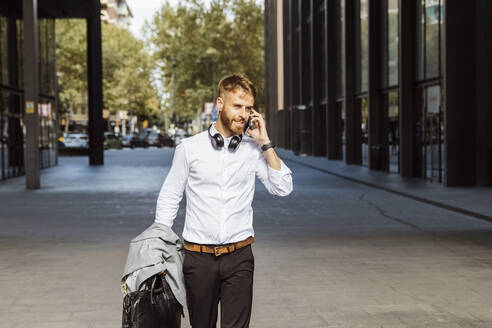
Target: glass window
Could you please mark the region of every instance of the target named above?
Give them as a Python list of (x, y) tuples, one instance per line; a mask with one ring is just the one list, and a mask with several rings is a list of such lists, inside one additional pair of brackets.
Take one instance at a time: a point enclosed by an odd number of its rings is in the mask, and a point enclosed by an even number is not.
[(292, 105), (290, 101), (291, 97), (291, 91), (290, 87), (292, 70), (291, 67), (291, 53), (290, 48), (292, 40), (289, 17), (290, 17), (290, 8), (287, 2), (283, 2), (283, 6), (284, 19), (283, 23), (284, 33), (284, 81), (285, 79), (284, 88), (284, 105), (286, 109)]
[(311, 99), (311, 80), (310, 76), (311, 72), (311, 29), (312, 19), (310, 7), (310, 2), (306, 1), (301, 1), (302, 19), (301, 31), (302, 35), (300, 40), (301, 44), (301, 48), (300, 53), (302, 61), (302, 65), (301, 69), (302, 75), (300, 82), (302, 83), (302, 104), (308, 104)]
[[(23, 83), (23, 27), (22, 20), (15, 20), (7, 18), (0, 18), (0, 85), (12, 87), (12, 90), (0, 87), (0, 177), (4, 179), (24, 174), (25, 127), (24, 123), (23, 106), (24, 101), (22, 93)], [(40, 19), (38, 29), (39, 45), (39, 87), (40, 97), (38, 110), (39, 126), (39, 143), (40, 167), (44, 168), (56, 164), (56, 128), (55, 91), (56, 87), (55, 72), (55, 37), (54, 20)], [(9, 45), (15, 47), (10, 53), (18, 56), (9, 58)], [(10, 44), (8, 41), (9, 35), (12, 39)]]
[(438, 77), (440, 75), (439, 68), (440, 44), (439, 34), (440, 24), (439, 22), (440, 18), (440, 7), (439, 0), (426, 0), (425, 7), (425, 77), (428, 78)]
[(24, 38), (23, 29), (23, 21), (19, 19), (17, 21), (16, 19), (17, 29), (17, 56), (18, 78), (18, 87), (23, 90), (23, 56), (23, 36)]
[(362, 92), (366, 92), (368, 89), (368, 62), (369, 58), (368, 49), (368, 7), (368, 0), (360, 0), (359, 5), (359, 22), (358, 35), (359, 33), (358, 42), (358, 46), (356, 47), (356, 51), (358, 54), (358, 63), (357, 63), (359, 80), (357, 84), (357, 91)]
[(299, 45), (301, 34), (300, 36), (301, 31), (299, 21), (299, 5), (298, 1), (292, 1), (291, 3), (292, 31), (292, 83), (291, 81), (293, 90), (291, 90), (293, 97), (293, 104), (291, 105), (296, 105), (300, 104), (299, 80), (300, 80)]
[(440, 47), (441, 40), (440, 36), (441, 32), (442, 18), (441, 20), (443, 7), (440, 0), (422, 0), (417, 3), (417, 80), (431, 79), (441, 76), (440, 64), (441, 66), (441, 45)]
[(387, 52), (388, 60), (387, 64), (388, 70), (388, 86), (394, 86), (398, 85), (398, 23), (399, 25), (398, 16), (398, 0), (388, 0), (387, 9)]
[(442, 182), (444, 170), (443, 160), (444, 156), (444, 123), (441, 102), (441, 89), (440, 85), (435, 85), (424, 88), (424, 99), (425, 103), (424, 107), (423, 128), (423, 138), (424, 147), (423, 151), (424, 163), (424, 173), (426, 177), (434, 181)]
[(369, 108), (368, 99), (369, 98), (365, 97), (358, 100), (357, 104), (358, 103), (360, 107), (361, 115), (361, 134), (362, 156), (362, 165), (367, 167), (369, 162), (369, 158), (368, 131), (369, 123), (368, 125)]
[(338, 136), (342, 146), (342, 157), (343, 161), (346, 161), (346, 139), (345, 128), (346, 122), (345, 124), (346, 119), (345, 108), (343, 101), (339, 101), (338, 103), (337, 101), (337, 114), (338, 114), (340, 118), (339, 122), (340, 122), (339, 130), (340, 132)]
[(8, 136), (7, 132), (8, 130), (7, 121), (8, 101), (8, 97), (7, 93), (0, 88), (0, 179), (6, 179), (7, 156)]
[(40, 150), (40, 156), (41, 168), (49, 167), (55, 163), (52, 156), (55, 151), (56, 144), (57, 140), (56, 135), (56, 115), (55, 110), (54, 101), (46, 99), (41, 98), (38, 107), (38, 116), (40, 124), (39, 146)]
[(54, 53), (56, 45), (54, 36), (55, 30), (54, 20), (50, 19), (39, 19), (39, 73), (40, 93), (46, 95), (54, 96), (55, 91), (55, 81), (54, 77), (55, 73), (55, 53)]
[(400, 144), (399, 135), (399, 106), (398, 91), (392, 91), (385, 95), (385, 105), (387, 106), (388, 120), (388, 127), (387, 134), (389, 159), (388, 168), (389, 173), (399, 173), (399, 142)]
[(7, 18), (4, 17), (0, 17), (0, 84), (4, 85), (8, 85), (8, 67), (7, 46)]
[(38, 78), (39, 80), (39, 92), (46, 95), (45, 85), (46, 87), (46, 75), (47, 71), (46, 66), (46, 50), (47, 44), (45, 39), (46, 37), (46, 19), (40, 19), (38, 26), (38, 40), (39, 46), (38, 44), (39, 66)]
[(416, 39), (417, 45), (417, 80), (423, 80), (425, 75), (424, 74), (424, 69), (425, 47), (425, 39), (424, 35), (425, 31), (425, 19), (424, 12), (423, 8), (425, 7), (425, 0), (421, 0), (417, 2), (417, 12), (416, 16), (417, 22), (416, 26), (417, 28), (417, 41)]
[(344, 17), (345, 13), (344, 6), (344, 0), (339, 0), (336, 2), (337, 6), (337, 12), (336, 16), (337, 20), (336, 29), (337, 44), (336, 55), (337, 77), (337, 88), (336, 92), (337, 98), (342, 98), (344, 95), (344, 86), (345, 78), (344, 80), (345, 70), (345, 38)]
[(1, 178), (3, 179), (17, 176), (23, 174), (24, 168), (24, 138), (25, 130), (23, 120), (23, 116), (21, 112), (21, 104), (23, 101), (22, 97), (16, 94), (0, 89), (0, 112), (1, 150), (0, 154), (1, 162)]
[(321, 56), (314, 56), (320, 59), (320, 64), (321, 78), (320, 81), (320, 93), (321, 99), (325, 99), (327, 96), (327, 73), (328, 75), (327, 66), (327, 57), (326, 40), (325, 11), (324, 2), (321, 2), (318, 13), (319, 17), (318, 21), (319, 23), (319, 39), (321, 52)]

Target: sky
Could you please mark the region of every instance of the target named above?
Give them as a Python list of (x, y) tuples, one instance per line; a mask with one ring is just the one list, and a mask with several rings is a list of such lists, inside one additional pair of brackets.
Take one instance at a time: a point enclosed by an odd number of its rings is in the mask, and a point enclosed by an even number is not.
[[(146, 20), (150, 21), (154, 15), (165, 1), (163, 0), (126, 0), (129, 7), (132, 12), (133, 16), (131, 26), (130, 24), (130, 29), (134, 36), (138, 38), (143, 39), (142, 28)], [(176, 4), (180, 0), (168, 0), (172, 4)]]
[[(166, 0), (126, 0), (127, 3), (131, 10), (133, 15), (132, 22), (130, 26), (130, 30), (134, 36), (138, 38), (143, 39), (142, 27), (144, 26), (145, 21), (151, 21), (155, 12), (157, 12)], [(167, 0), (173, 6), (177, 5), (180, 0)], [(202, 2), (206, 4), (209, 3), (209, 0), (202, 0)]]

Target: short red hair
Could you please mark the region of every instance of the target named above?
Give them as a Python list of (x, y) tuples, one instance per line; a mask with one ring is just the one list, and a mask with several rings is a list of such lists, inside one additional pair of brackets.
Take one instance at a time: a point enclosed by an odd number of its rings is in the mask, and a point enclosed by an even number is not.
[(223, 77), (218, 84), (219, 97), (222, 97), (225, 92), (231, 92), (236, 90), (240, 88), (241, 89), (250, 94), (255, 98), (256, 96), (256, 88), (252, 82), (244, 75), (240, 74), (234, 74)]

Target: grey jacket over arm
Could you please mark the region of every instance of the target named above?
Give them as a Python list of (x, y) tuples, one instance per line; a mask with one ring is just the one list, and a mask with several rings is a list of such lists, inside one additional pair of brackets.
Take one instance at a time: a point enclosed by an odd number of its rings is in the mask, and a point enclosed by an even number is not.
[(130, 292), (138, 290), (142, 282), (154, 275), (166, 271), (165, 278), (178, 302), (184, 307), (186, 306), (186, 297), (184, 279), (182, 268), (184, 253), (183, 243), (179, 237), (174, 233), (170, 227), (158, 223), (154, 223), (130, 242), (128, 256), (121, 281), (122, 291), (124, 292), (126, 282), (126, 290)]

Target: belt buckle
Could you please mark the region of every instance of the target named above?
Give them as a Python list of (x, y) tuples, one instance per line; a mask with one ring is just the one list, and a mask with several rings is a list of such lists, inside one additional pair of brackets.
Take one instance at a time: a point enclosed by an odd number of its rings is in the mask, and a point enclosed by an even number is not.
[(217, 258), (219, 256), (223, 254), (219, 252), (219, 250), (220, 246), (215, 246), (214, 249), (214, 253)]

